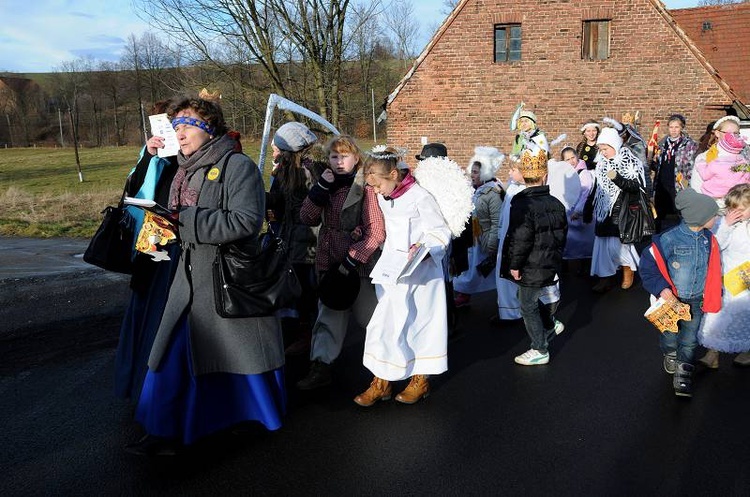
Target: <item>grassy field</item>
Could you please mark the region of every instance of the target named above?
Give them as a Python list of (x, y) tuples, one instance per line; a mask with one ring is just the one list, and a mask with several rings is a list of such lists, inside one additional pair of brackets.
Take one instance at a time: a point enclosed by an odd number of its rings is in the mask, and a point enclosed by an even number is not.
[[(84, 182), (79, 182), (73, 148), (22, 148), (0, 149), (0, 236), (15, 236), (45, 238), (54, 237), (91, 237), (101, 222), (101, 211), (108, 205), (115, 205), (120, 197), (127, 176), (136, 163), (140, 152), (140, 147), (105, 147), (80, 150), (80, 159)], [(244, 152), (257, 162), (259, 154), (260, 142), (243, 141)], [(270, 170), (270, 153), (269, 149), (264, 174), (267, 186)], [(359, 143), (363, 150), (369, 150), (374, 143), (362, 139)]]
[[(109, 147), (80, 150), (80, 158), (84, 182), (79, 182), (73, 148), (30, 148), (0, 149), (0, 235), (34, 237), (91, 237), (101, 221), (101, 211), (105, 206), (116, 204), (124, 186), (125, 179), (136, 162), (140, 151), (140, 147)], [(245, 144), (245, 151), (257, 161), (258, 146)]]

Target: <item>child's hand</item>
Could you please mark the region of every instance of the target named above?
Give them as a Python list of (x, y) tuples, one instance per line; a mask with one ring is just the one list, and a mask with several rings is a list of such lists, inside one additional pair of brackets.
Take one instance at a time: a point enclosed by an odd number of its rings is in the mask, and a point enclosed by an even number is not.
[(335, 178), (332, 170), (327, 168), (321, 175), (321, 178), (327, 183), (333, 183)]
[(410, 246), (408, 254), (408, 260), (411, 261), (419, 248), (420, 248), (422, 244), (421, 243), (417, 243)]
[(739, 207), (727, 212), (725, 216), (725, 222), (730, 226), (741, 220), (743, 215), (743, 210)]
[(520, 270), (516, 270), (512, 269), (510, 271), (511, 276), (517, 281), (521, 279)]
[(672, 292), (670, 288), (664, 288), (660, 293), (660, 297), (666, 301), (669, 301), (677, 299), (676, 298)]

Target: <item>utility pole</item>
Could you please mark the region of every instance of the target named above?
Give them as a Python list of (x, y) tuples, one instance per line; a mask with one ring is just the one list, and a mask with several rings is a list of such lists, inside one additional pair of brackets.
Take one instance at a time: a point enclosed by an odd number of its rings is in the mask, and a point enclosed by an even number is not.
[(10, 147), (13, 148), (14, 144), (12, 128), (9, 114), (7, 112), (5, 115), (8, 128)]
[(68, 109), (72, 130), (75, 156), (78, 174), (79, 178), (79, 182), (84, 182), (81, 166), (78, 147), (78, 141), (77, 128), (73, 118), (73, 113), (70, 107)]
[(375, 108), (374, 97), (374, 90), (375, 89), (371, 88), (371, 96), (372, 112), (373, 134), (373, 139), (374, 143), (377, 143), (376, 128)]
[(61, 114), (61, 110), (58, 106), (58, 119), (59, 123), (60, 139), (60, 143), (62, 148), (64, 148), (64, 142), (63, 131)]

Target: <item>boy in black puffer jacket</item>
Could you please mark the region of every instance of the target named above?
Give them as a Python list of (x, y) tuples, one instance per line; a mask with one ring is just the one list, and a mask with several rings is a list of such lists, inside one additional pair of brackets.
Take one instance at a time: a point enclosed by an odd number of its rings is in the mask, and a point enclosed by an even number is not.
[(554, 308), (539, 301), (545, 288), (555, 283), (562, 264), (562, 256), (567, 234), (567, 224), (565, 208), (561, 202), (549, 194), (549, 186), (543, 184), (547, 174), (547, 157), (544, 151), (533, 152), (527, 149), (521, 157), (520, 165), (511, 169), (511, 175), (522, 175), (526, 188), (515, 195), (511, 202), (509, 226), (503, 245), (500, 275), (519, 284), (518, 295), (525, 327), (531, 340), (531, 349), (515, 358), (516, 363), (524, 365), (540, 365), (549, 363), (548, 338), (556, 334), (558, 328), (553, 316)]

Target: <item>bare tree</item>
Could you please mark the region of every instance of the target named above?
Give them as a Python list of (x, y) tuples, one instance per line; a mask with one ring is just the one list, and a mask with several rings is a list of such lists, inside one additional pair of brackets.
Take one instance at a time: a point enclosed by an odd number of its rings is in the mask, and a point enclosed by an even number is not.
[(390, 33), (393, 37), (399, 57), (403, 62), (406, 67), (410, 59), (416, 55), (415, 43), (418, 30), (418, 25), (414, 18), (414, 8), (411, 0), (406, 0), (402, 1), (394, 1), (386, 15), (386, 24)]
[(59, 99), (67, 108), (71, 129), (72, 140), (74, 145), (76, 165), (80, 183), (84, 181), (79, 154), (80, 137), (79, 139), (80, 109), (80, 100), (86, 89), (86, 79), (84, 71), (90, 68), (90, 62), (84, 59), (79, 59), (75, 61), (63, 62), (56, 72), (55, 77)]
[[(339, 119), (340, 90), (344, 55), (351, 30), (347, 30), (347, 14), (351, 0), (273, 0), (259, 1), (237, 0), (196, 0), (189, 2), (178, 0), (140, 0), (142, 9), (150, 22), (164, 32), (175, 36), (191, 49), (186, 55), (194, 62), (208, 62), (238, 85), (237, 74), (231, 67), (234, 63), (260, 65), (268, 77), (272, 91), (286, 97), (297, 77), (310, 81), (312, 106), (322, 115), (336, 124)], [(302, 66), (302, 71), (294, 71), (296, 65)]]
[(453, 11), (460, 1), (461, 0), (443, 0), (442, 5), (441, 12), (444, 16), (448, 16)]

